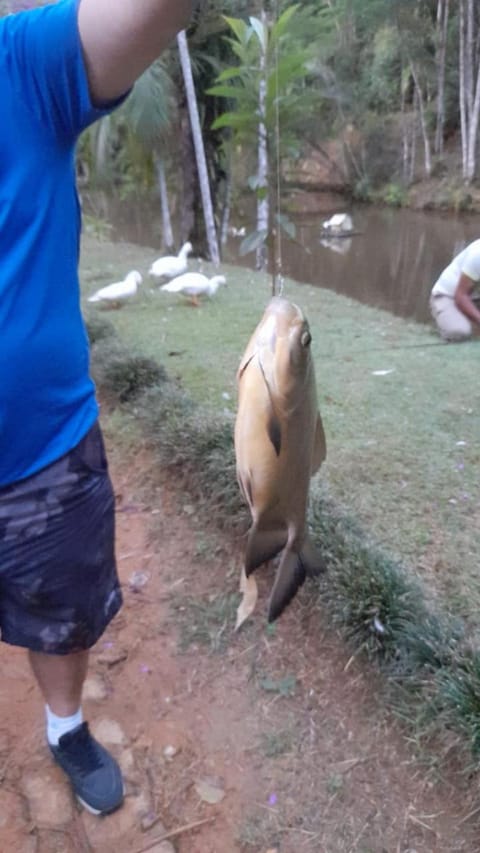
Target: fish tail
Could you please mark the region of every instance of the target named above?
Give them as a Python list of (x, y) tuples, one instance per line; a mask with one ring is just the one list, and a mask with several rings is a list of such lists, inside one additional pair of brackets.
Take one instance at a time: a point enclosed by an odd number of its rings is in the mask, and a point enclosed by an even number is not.
[(294, 597), (306, 578), (307, 572), (299, 553), (286, 549), (282, 557), (277, 573), (269, 602), (268, 611), (268, 621), (271, 622), (275, 621)]
[(268, 613), (268, 621), (272, 622), (276, 620), (294, 597), (299, 589), (303, 584), (307, 576), (316, 576), (327, 570), (324, 560), (317, 551), (310, 539), (306, 537), (299, 552), (286, 549), (282, 557), (277, 573), (269, 602)]
[(280, 529), (267, 529), (265, 530), (259, 529), (255, 523), (250, 530), (247, 544), (245, 560), (245, 570), (247, 577), (257, 568), (261, 565), (274, 557), (285, 547), (287, 540), (287, 531)]
[(326, 565), (324, 560), (317, 550), (308, 536), (305, 539), (300, 552), (300, 558), (308, 576), (318, 576), (326, 571)]

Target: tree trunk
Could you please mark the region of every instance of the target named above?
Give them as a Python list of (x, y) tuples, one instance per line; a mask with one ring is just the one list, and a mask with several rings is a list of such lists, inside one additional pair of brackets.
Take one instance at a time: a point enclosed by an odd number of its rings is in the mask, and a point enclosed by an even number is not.
[(215, 265), (219, 264), (220, 260), (209, 180), (200, 122), (196, 95), (194, 85), (187, 40), (185, 31), (181, 31), (177, 36), (177, 41), (188, 106), (198, 172), (208, 247), (211, 259)]
[(459, 90), (460, 112), (461, 135), (462, 157), (462, 173), (465, 180), (467, 176), (467, 103), (465, 87), (466, 72), (465, 68), (466, 64), (465, 47), (465, 13), (464, 0), (459, 0)]
[(232, 169), (230, 164), (226, 175), (224, 191), (224, 197), (221, 221), (220, 236), (220, 242), (222, 247), (226, 244), (228, 237), (228, 232), (230, 220), (231, 206), (233, 184), (232, 179)]
[(435, 154), (441, 154), (443, 151), (443, 137), (445, 118), (445, 78), (446, 48), (449, 14), (449, 0), (438, 0), (437, 9), (437, 42), (436, 53), (437, 75), (437, 107), (436, 126), (434, 148)]
[(170, 214), (167, 188), (164, 162), (162, 157), (156, 155), (155, 160), (155, 165), (157, 177), (157, 181), (161, 205), (162, 227), (162, 241), (164, 249), (173, 249), (174, 245), (174, 241)]
[(402, 119), (402, 176), (404, 184), (409, 183), (409, 146), (410, 126), (409, 115), (406, 108), (406, 86), (403, 81), (404, 76), (402, 68), (401, 79), (401, 101), (400, 108)]
[[(260, 61), (260, 76), (258, 102), (258, 112), (259, 116), (257, 153), (258, 157), (257, 174), (257, 191), (259, 195), (257, 202), (257, 231), (267, 233), (269, 240), (269, 199), (268, 194), (269, 178), (268, 140), (265, 120), (267, 87), (266, 70), (267, 59), (265, 51), (262, 46)], [(256, 251), (256, 269), (265, 270), (267, 266), (267, 247), (264, 242)], [(266, 14), (262, 13), (262, 22)]]
[(425, 173), (427, 178), (431, 176), (432, 167), (430, 142), (428, 134), (423, 98), (423, 94), (415, 67), (413, 62), (410, 60), (410, 66), (416, 92), (419, 111), (420, 125), (424, 146), (424, 155)]
[(462, 171), (465, 182), (469, 183), (474, 179), (476, 170), (476, 159), (479, 122), (480, 118), (480, 58), (477, 43), (480, 34), (476, 25), (474, 0), (459, 0), (459, 88), (462, 154)]
[(416, 160), (417, 127), (417, 111), (418, 95), (415, 93), (414, 100), (414, 111), (411, 124), (411, 141), (410, 156), (409, 179), (409, 183), (412, 184), (415, 178)]
[(470, 183), (474, 179), (476, 171), (476, 158), (478, 131), (480, 112), (480, 65), (477, 71), (475, 90), (475, 98), (473, 104), (467, 143), (467, 181)]
[(181, 243), (193, 241), (195, 229), (195, 201), (197, 194), (197, 187), (198, 183), (195, 165), (195, 155), (190, 124), (186, 104), (182, 104), (180, 115), (179, 139), (180, 161), (182, 176), (182, 186), (178, 194), (179, 198), (180, 222), (180, 233)]

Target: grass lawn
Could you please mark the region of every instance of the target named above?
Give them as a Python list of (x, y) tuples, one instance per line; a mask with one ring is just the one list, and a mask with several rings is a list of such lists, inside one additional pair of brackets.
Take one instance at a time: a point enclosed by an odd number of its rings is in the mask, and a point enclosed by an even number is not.
[[(480, 340), (460, 345), (444, 345), (431, 328), (406, 321), (322, 289), (286, 280), (283, 294), (303, 307), (311, 326), (320, 407), (327, 437), (327, 460), (312, 486), (355, 518), (370, 539), (403, 563), (424, 582), (427, 601), (437, 599), (444, 609), (463, 617), (472, 630), (480, 629), (480, 572), (476, 550), (480, 529), (480, 393), (478, 379)], [(151, 249), (98, 239), (86, 233), (82, 245), (81, 272), (83, 297), (111, 281), (123, 278), (130, 269), (137, 269), (146, 277), (137, 297), (119, 311), (100, 312), (114, 323), (124, 343), (161, 362), (197, 402), (233, 419), (235, 412), (235, 375), (240, 357), (270, 295), (270, 278), (239, 267), (221, 265), (229, 284), (197, 310), (179, 298), (156, 290), (146, 274), (155, 254)], [(86, 317), (101, 310), (84, 302)], [(202, 271), (213, 275), (213, 268), (203, 262)], [(191, 259), (190, 269), (199, 269), (199, 262)]]

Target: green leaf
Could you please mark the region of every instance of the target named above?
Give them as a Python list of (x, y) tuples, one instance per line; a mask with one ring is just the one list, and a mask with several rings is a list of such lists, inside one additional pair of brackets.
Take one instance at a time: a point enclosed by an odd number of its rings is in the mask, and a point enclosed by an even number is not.
[(233, 98), (235, 99), (239, 97), (239, 92), (237, 87), (231, 86), (225, 86), (217, 85), (206, 90), (206, 94), (214, 96), (223, 97), (232, 99)]
[(222, 16), (228, 25), (234, 33), (239, 42), (246, 43), (250, 37), (248, 32), (249, 28), (245, 22), (241, 19), (235, 18), (231, 18), (227, 16)]
[(250, 189), (255, 190), (259, 189), (260, 185), (259, 182), (259, 178), (257, 174), (255, 174), (248, 177), (247, 182)]
[(296, 12), (299, 6), (296, 4), (287, 8), (282, 14), (274, 25), (272, 29), (271, 35), (273, 40), (277, 40), (284, 34), (289, 23), (291, 19)]
[(268, 229), (263, 229), (261, 230), (252, 232), (244, 238), (239, 248), (239, 254), (242, 256), (254, 251), (265, 243), (268, 235)]
[(259, 680), (260, 685), (265, 691), (278, 693), (283, 696), (287, 696), (292, 695), (295, 691), (297, 681), (295, 675), (288, 675), (280, 679), (273, 679), (267, 676)]
[(285, 214), (281, 214), (277, 213), (274, 218), (275, 220), (286, 234), (292, 239), (295, 239), (296, 235), (296, 226)]
[(229, 127), (241, 131), (252, 126), (252, 122), (255, 122), (255, 117), (252, 113), (226, 112), (217, 118), (212, 124), (212, 129), (215, 130), (225, 127)]
[(220, 83), (232, 79), (237, 78), (242, 76), (242, 70), (237, 67), (232, 67), (223, 70), (218, 76), (216, 80)]
[(256, 34), (262, 48), (262, 52), (266, 52), (268, 40), (268, 30), (261, 21), (261, 20), (255, 17), (251, 16), (249, 19), (251, 28)]

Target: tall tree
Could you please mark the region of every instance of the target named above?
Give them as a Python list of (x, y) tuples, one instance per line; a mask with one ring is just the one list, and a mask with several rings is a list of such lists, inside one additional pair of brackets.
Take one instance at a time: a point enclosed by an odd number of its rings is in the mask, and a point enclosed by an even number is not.
[(459, 84), (463, 177), (469, 184), (475, 176), (478, 130), (480, 115), (480, 51), (479, 47), (480, 33), (480, 11), (475, 0), (459, 0)]
[(184, 30), (177, 35), (177, 41), (188, 106), (196, 159), (203, 206), (206, 232), (210, 255), (213, 262), (218, 266), (220, 259), (214, 215), (213, 210), (207, 166), (201, 128), (197, 101), (186, 34)]
[(445, 120), (445, 82), (448, 26), (449, 20), (449, 0), (437, 0), (436, 35), (436, 59), (437, 81), (437, 108), (435, 138), (434, 149), (436, 154), (441, 154), (443, 150), (443, 139)]

